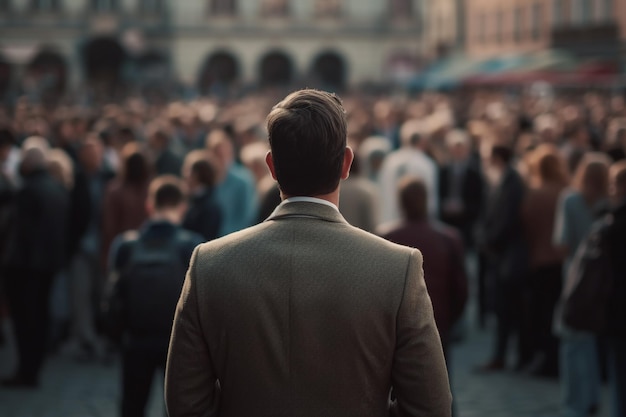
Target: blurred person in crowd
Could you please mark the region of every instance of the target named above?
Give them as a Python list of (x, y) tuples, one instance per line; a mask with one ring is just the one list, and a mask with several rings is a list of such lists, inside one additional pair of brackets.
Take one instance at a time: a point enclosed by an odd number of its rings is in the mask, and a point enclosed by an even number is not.
[(183, 158), (173, 151), (171, 144), (171, 134), (165, 126), (153, 122), (146, 130), (148, 152), (151, 154), (154, 161), (155, 175), (160, 176), (165, 174), (180, 176), (183, 163)]
[(112, 245), (108, 287), (104, 305), (106, 320), (119, 334), (122, 352), (122, 384), (121, 417), (143, 417), (155, 372), (164, 370), (173, 316), (188, 265), (194, 248), (204, 240), (200, 235), (183, 229), (180, 225), (186, 210), (186, 196), (183, 182), (176, 176), (162, 176), (152, 180), (146, 203), (150, 217), (138, 231), (133, 230), (119, 235)]
[[(566, 251), (566, 256), (563, 271), (566, 276), (573, 257), (580, 244), (587, 235), (598, 213), (606, 207), (608, 190), (608, 168), (611, 160), (604, 154), (592, 152), (585, 155), (581, 161), (574, 175), (572, 183), (573, 189), (564, 191), (561, 195), (558, 205), (553, 240)], [(562, 390), (562, 400), (565, 417), (581, 417), (586, 416), (599, 405), (600, 385), (600, 373), (598, 359), (597, 340), (593, 334), (568, 328), (559, 323), (557, 328), (560, 338), (559, 367)]]
[(608, 363), (609, 383), (612, 400), (612, 417), (621, 417), (626, 415), (626, 237), (626, 161), (622, 160), (611, 165), (609, 173), (609, 185), (611, 204), (612, 224), (610, 224), (608, 237), (613, 274), (613, 286), (609, 303), (608, 342)]
[(250, 171), (253, 175), (256, 181), (256, 185), (259, 202), (258, 219), (259, 223), (265, 220), (281, 202), (280, 193), (278, 186), (272, 177), (265, 161), (266, 154), (269, 150), (269, 144), (262, 142), (254, 142), (243, 147), (241, 151), (241, 161)]
[(361, 175), (361, 165), (358, 155), (355, 155), (350, 171), (350, 175), (342, 184), (339, 205), (339, 210), (346, 220), (352, 225), (369, 232), (374, 232), (379, 223), (379, 190), (373, 182)]
[(103, 353), (103, 347), (95, 328), (96, 301), (100, 295), (102, 280), (101, 243), (101, 230), (103, 214), (103, 198), (104, 190), (114, 174), (103, 162), (103, 151), (102, 144), (97, 134), (91, 133), (82, 143), (78, 151), (79, 173), (75, 180), (75, 187), (82, 187), (81, 192), (74, 195), (75, 200), (71, 209), (72, 223), (84, 225), (82, 231), (72, 227), (69, 233), (75, 233), (70, 239), (70, 245), (77, 245), (71, 261), (69, 287), (71, 306), (71, 326), (69, 339), (61, 349), (65, 354), (80, 355), (86, 354), (98, 357)]
[(374, 105), (373, 113), (374, 119), (374, 126), (375, 134), (386, 139), (389, 144), (391, 149), (396, 150), (402, 145), (401, 140), (401, 131), (398, 112), (391, 100), (387, 99), (379, 99)]
[(554, 246), (552, 238), (554, 227), (558, 201), (562, 192), (569, 182), (565, 160), (555, 145), (545, 143), (538, 146), (530, 155), (527, 189), (522, 208), (523, 231), (529, 248), (529, 269), (527, 278), (524, 305), (522, 312), (522, 323), (520, 331), (520, 365), (529, 366), (528, 371), (538, 376), (558, 376), (558, 341), (552, 333), (554, 309), (561, 293), (563, 253), (561, 248)]
[(275, 183), (265, 162), (266, 155), (269, 150), (269, 143), (257, 141), (255, 142), (249, 143), (242, 148), (240, 154), (240, 158), (243, 165), (253, 174), (256, 184), (257, 192), (259, 196), (263, 196), (274, 187)]
[(451, 398), (442, 349), (423, 277), (421, 252), (387, 242), (348, 224), (338, 210), (340, 180), (348, 177), (353, 152), (346, 144), (346, 114), (337, 96), (314, 90), (302, 90), (291, 94), (273, 108), (267, 120), (271, 150), (266, 159), (273, 176), (278, 181), (284, 201), (264, 223), (199, 246), (195, 251), (176, 312), (167, 363), (165, 387), (167, 409), (170, 417), (217, 413), (228, 415), (356, 415), (364, 417), (389, 414), (389, 392), (393, 386), (399, 416), (450, 416)]
[(468, 284), (464, 260), (464, 249), (461, 235), (454, 229), (436, 221), (429, 219), (427, 212), (427, 203), (428, 197), (426, 187), (422, 180), (414, 177), (406, 177), (400, 180), (398, 188), (399, 199), (403, 215), (403, 220), (381, 225), (377, 231), (380, 236), (395, 243), (419, 249), (426, 260), (424, 264), (424, 276), (433, 306), (435, 319), (448, 365), (450, 368), (450, 360), (449, 353), (451, 330), (453, 326), (460, 318), (463, 312), (468, 295)]
[(483, 181), (479, 170), (470, 158), (471, 146), (469, 136), (462, 130), (451, 130), (446, 136), (445, 142), (450, 156), (450, 161), (442, 166), (439, 171), (439, 181), (440, 219), (447, 224), (456, 228), (464, 238), (465, 246), (469, 248), (473, 246), (473, 234), (475, 224), (479, 216), (483, 195)]
[(64, 187), (51, 177), (47, 170), (46, 155), (48, 148), (34, 142), (33, 146), (24, 148), (20, 165), (20, 172), (23, 182), (15, 197), (13, 214), (9, 236), (10, 244), (3, 260), (4, 277), (7, 298), (13, 323), (19, 358), (15, 374), (9, 379), (2, 381), (2, 386), (30, 388), (37, 387), (46, 351), (48, 328), (50, 291), (54, 275), (64, 266), (69, 203), (68, 194)]
[(423, 180), (427, 187), (429, 196), (433, 196), (428, 202), (428, 212), (431, 217), (435, 217), (438, 212), (438, 168), (436, 164), (424, 151), (427, 146), (428, 139), (426, 135), (424, 123), (414, 119), (404, 122), (401, 128), (400, 135), (402, 142), (401, 148), (388, 154), (381, 167), (379, 177), (381, 209), (381, 221), (386, 222), (397, 220), (401, 218), (396, 193), (398, 180), (407, 174), (417, 176)]
[(182, 226), (186, 229), (197, 233), (203, 237), (205, 241), (213, 240), (219, 236), (220, 225), (222, 220), (222, 214), (221, 209), (215, 198), (214, 190), (217, 172), (217, 164), (213, 159), (209, 152), (204, 150), (194, 150), (187, 155), (184, 162), (183, 171), (183, 177), (186, 182), (190, 196), (188, 209), (183, 219)]
[(358, 152), (362, 167), (363, 176), (376, 183), (378, 183), (380, 169), (387, 154), (392, 150), (391, 146), (386, 138), (379, 136), (371, 136), (364, 139), (358, 149)]
[(219, 235), (222, 236), (243, 229), (256, 223), (258, 216), (258, 205), (256, 188), (254, 178), (247, 168), (243, 167), (235, 161), (234, 146), (228, 134), (222, 130), (214, 130), (207, 137), (206, 144), (208, 149), (216, 159), (218, 169), (217, 174), (215, 192), (216, 199), (222, 211), (222, 220)]
[(489, 145), (484, 165), (485, 175), (489, 187), (481, 219), (478, 226), (476, 243), (478, 248), (484, 255), (485, 263), (486, 283), (497, 321), (494, 348), (490, 360), (478, 368), (479, 371), (490, 371), (501, 370), (506, 367), (507, 352), (510, 339), (518, 331), (521, 302), (521, 295), (527, 262), (527, 251), (523, 237), (521, 212), (524, 195), (524, 183), (519, 174), (512, 166), (513, 151), (510, 147), (496, 143)]
[(624, 118), (615, 118), (610, 123), (607, 130), (607, 136), (606, 151), (613, 161), (617, 161), (626, 159), (626, 117)]
[(116, 177), (108, 184), (105, 190), (103, 204), (102, 233), (102, 257), (105, 266), (108, 256), (108, 251), (115, 236), (128, 230), (134, 230), (140, 227), (148, 216), (145, 203), (147, 197), (149, 184), (154, 172), (154, 168), (143, 145), (137, 142), (129, 142), (123, 147), (120, 155), (121, 165)]
[(8, 127), (0, 127), (0, 174), (4, 179), (14, 186), (18, 184), (18, 179), (19, 175), (18, 170), (20, 158), (20, 150), (17, 145), (17, 141), (13, 130)]

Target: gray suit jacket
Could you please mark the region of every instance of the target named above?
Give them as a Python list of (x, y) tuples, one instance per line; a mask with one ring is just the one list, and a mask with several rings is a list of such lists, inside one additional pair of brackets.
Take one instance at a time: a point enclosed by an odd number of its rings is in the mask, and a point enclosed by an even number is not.
[(337, 211), (325, 205), (308, 202), (291, 202), (280, 206), (264, 223), (201, 245), (195, 250), (176, 312), (167, 364), (165, 390), (169, 417), (196, 416), (279, 416), (380, 417), (389, 415), (389, 390), (393, 387), (399, 416), (450, 416), (451, 398), (444, 358), (423, 276), (422, 259), (419, 251), (393, 244), (349, 225)]

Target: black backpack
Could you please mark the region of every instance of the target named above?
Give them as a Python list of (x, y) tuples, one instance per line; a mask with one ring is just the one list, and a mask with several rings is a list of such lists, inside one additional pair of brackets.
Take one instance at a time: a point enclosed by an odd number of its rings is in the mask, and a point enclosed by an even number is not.
[(119, 341), (124, 335), (134, 339), (159, 340), (167, 344), (176, 307), (184, 281), (187, 265), (181, 256), (179, 236), (186, 232), (180, 231), (169, 239), (146, 239), (140, 237), (130, 244), (130, 255), (109, 295), (105, 313), (109, 336)]
[(572, 329), (585, 331), (600, 335), (606, 331), (608, 315), (608, 304), (613, 285), (613, 271), (607, 234), (612, 222), (612, 216), (608, 215), (595, 224), (587, 238), (581, 243), (575, 254), (569, 269), (562, 295), (562, 319), (564, 324)]

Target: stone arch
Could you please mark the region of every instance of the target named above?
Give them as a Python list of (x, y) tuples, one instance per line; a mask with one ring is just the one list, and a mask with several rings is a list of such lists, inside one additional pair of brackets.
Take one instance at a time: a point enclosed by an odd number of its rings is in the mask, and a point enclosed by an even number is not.
[(285, 86), (291, 84), (294, 80), (294, 67), (292, 58), (285, 52), (277, 50), (269, 52), (262, 56), (259, 65), (259, 84), (262, 86)]
[(239, 81), (240, 75), (240, 65), (234, 54), (225, 50), (220, 50), (208, 55), (201, 67), (198, 79), (198, 86), (199, 90), (202, 94), (206, 94), (212, 91), (219, 91), (230, 88)]
[(328, 50), (320, 53), (314, 58), (310, 71), (311, 73), (312, 81), (319, 87), (326, 90), (342, 90), (346, 87), (347, 77), (347, 68), (344, 56), (343, 55), (335, 51)]
[(69, 70), (65, 57), (53, 47), (49, 46), (44, 46), (39, 50), (27, 64), (24, 73), (24, 84), (27, 89), (31, 89), (33, 93), (39, 96), (42, 101), (47, 102), (53, 101), (61, 97), (65, 91), (67, 83)]

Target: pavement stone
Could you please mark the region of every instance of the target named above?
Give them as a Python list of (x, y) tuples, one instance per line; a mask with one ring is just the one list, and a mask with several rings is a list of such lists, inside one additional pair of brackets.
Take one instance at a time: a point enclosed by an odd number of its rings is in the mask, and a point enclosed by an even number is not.
[[(452, 374), (452, 383), (458, 417), (559, 417), (559, 384), (557, 380), (533, 378), (509, 371), (487, 374), (477, 374), (472, 371), (474, 367), (488, 358), (491, 349), (492, 335), (488, 330), (478, 330), (472, 325), (464, 341), (451, 349), (453, 365)], [(118, 415), (120, 370), (118, 359), (109, 364), (97, 363), (80, 363), (71, 358), (55, 355), (48, 360), (45, 367), (40, 388), (36, 390), (12, 390), (0, 389), (0, 417), (114, 417)], [(155, 379), (147, 417), (165, 417), (163, 404), (162, 377)], [(0, 349), (0, 378), (9, 375), (15, 360), (15, 352), (10, 345)], [(597, 417), (609, 417), (608, 402), (605, 387), (603, 400)]]

